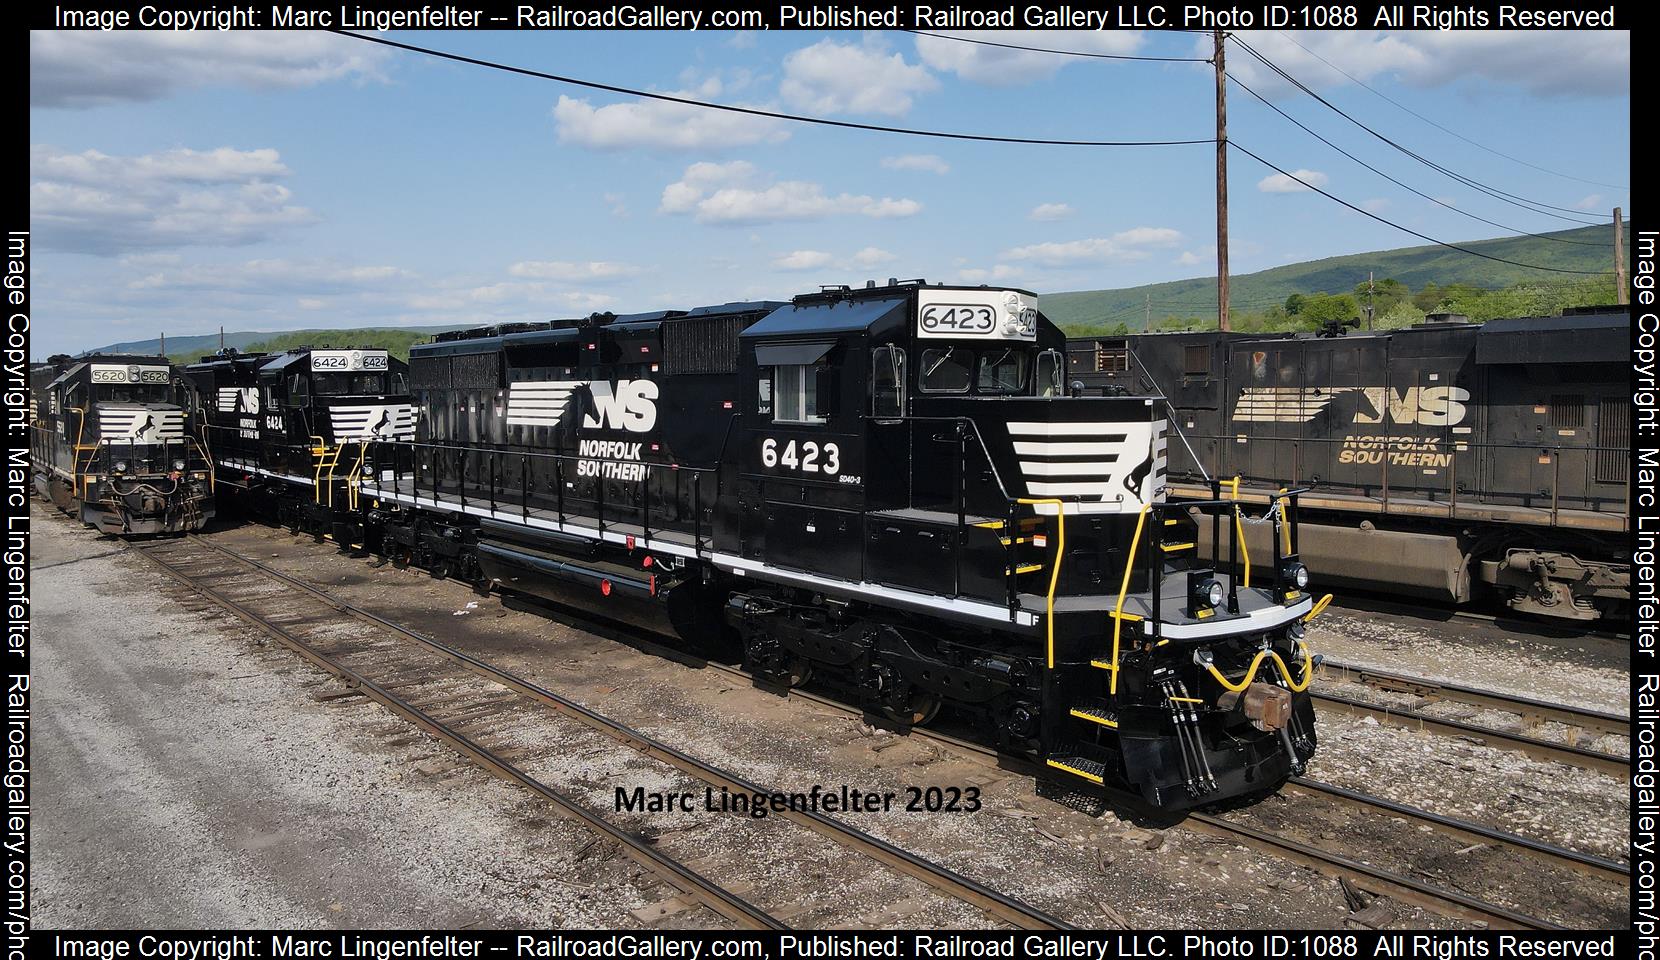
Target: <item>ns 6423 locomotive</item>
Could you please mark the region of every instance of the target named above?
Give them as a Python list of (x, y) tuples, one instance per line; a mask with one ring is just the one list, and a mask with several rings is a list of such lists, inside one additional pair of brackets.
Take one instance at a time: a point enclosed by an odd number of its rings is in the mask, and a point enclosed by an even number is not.
[[(1065, 381), (1064, 339), (1026, 291), (892, 283), (860, 289), (831, 288), (784, 303), (749, 303), (458, 332), (412, 349), (409, 374), (417, 418), (415, 439), (303, 440), (310, 469), (255, 467), (304, 486), (342, 462), (347, 492), (333, 498), (337, 527), (360, 530), (366, 544), (514, 591), (599, 605), (629, 598), (658, 603), (687, 637), (739, 639), (750, 668), (781, 683), (816, 682), (903, 725), (927, 723), (943, 706), (982, 727), (1003, 749), (1040, 758), (1054, 777), (1073, 786), (1126, 788), (1165, 810), (1274, 789), (1316, 749), (1303, 623), (1315, 610), (1297, 548), (1295, 490), (1249, 512), (1216, 494), (1179, 503), (1165, 496), (1169, 419), (1163, 397), (1075, 397)], [(1200, 555), (1198, 527), (1248, 523), (1271, 529), (1273, 547), (1247, 559)]]

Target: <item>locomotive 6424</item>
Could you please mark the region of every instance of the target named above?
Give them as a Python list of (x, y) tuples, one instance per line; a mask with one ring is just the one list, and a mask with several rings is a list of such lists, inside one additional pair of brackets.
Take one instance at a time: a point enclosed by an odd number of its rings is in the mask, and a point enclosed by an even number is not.
[[(412, 348), (409, 372), (416, 436), (325, 434), (294, 419), (258, 439), (285, 449), (221, 458), (222, 477), (300, 486), (339, 537), (488, 586), (590, 605), (632, 598), (655, 603), (688, 639), (740, 641), (749, 667), (781, 683), (818, 682), (902, 725), (927, 723), (944, 705), (986, 729), (1004, 749), (1041, 758), (1053, 776), (1076, 787), (1125, 787), (1166, 810), (1275, 788), (1316, 749), (1303, 624), (1316, 610), (1297, 551), (1297, 491), (1276, 496), (1252, 515), (1217, 494), (1176, 502), (1164, 495), (1168, 418), (1163, 397), (1071, 397), (1065, 385), (1064, 339), (1026, 291), (889, 282), (885, 287), (831, 288), (784, 303), (761, 302), (466, 331)], [(1200, 554), (1198, 528), (1262, 523), (1273, 545), (1247, 558)], [(199, 365), (204, 390), (248, 389), (234, 362)], [(397, 406), (390, 383), (373, 391), (375, 404)]]

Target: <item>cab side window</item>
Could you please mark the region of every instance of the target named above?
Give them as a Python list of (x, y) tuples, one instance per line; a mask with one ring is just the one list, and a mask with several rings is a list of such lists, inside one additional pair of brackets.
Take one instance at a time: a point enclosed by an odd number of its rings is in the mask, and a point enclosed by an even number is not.
[(872, 352), (872, 415), (879, 419), (896, 419), (904, 416), (905, 402), (905, 368), (906, 352), (901, 348), (890, 344), (878, 347)]
[(821, 423), (825, 420), (818, 389), (822, 364), (797, 364), (774, 366), (774, 422)]

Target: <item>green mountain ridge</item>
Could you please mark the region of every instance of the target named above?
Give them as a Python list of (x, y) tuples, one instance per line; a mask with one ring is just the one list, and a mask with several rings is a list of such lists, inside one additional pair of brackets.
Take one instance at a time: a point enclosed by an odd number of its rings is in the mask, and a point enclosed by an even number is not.
[[(1440, 286), (1459, 284), (1495, 290), (1518, 283), (1565, 284), (1587, 280), (1582, 274), (1548, 272), (1484, 259), (1435, 244), (1340, 256), (1279, 266), (1252, 273), (1230, 275), (1230, 310), (1261, 310), (1294, 294), (1346, 293), (1367, 280), (1369, 271), (1378, 281), (1392, 278), (1416, 290), (1431, 282)], [(1149, 315), (1155, 321), (1168, 317), (1214, 317), (1216, 309), (1216, 277), (1210, 276), (1117, 289), (1041, 294), (1040, 307), (1049, 318), (1072, 334), (1124, 323), (1132, 329), (1144, 327)], [(1613, 267), (1611, 227), (1593, 226), (1542, 234), (1462, 242), (1458, 245), (1492, 257), (1561, 270), (1590, 271), (1611, 275)]]
[[(1550, 272), (1484, 259), (1435, 244), (1339, 256), (1285, 265), (1230, 277), (1230, 306), (1234, 312), (1258, 311), (1283, 302), (1292, 294), (1347, 293), (1366, 280), (1369, 272), (1379, 281), (1394, 279), (1416, 291), (1429, 283), (1444, 286), (1458, 284), (1493, 290), (1517, 284), (1566, 285), (1589, 279), (1583, 274)], [(1215, 317), (1216, 277), (1210, 276), (1115, 289), (1045, 293), (1039, 297), (1044, 314), (1071, 334), (1102, 330), (1123, 323), (1134, 331), (1150, 319)], [(1460, 246), (1493, 257), (1560, 270), (1591, 271), (1609, 277), (1613, 271), (1610, 227), (1590, 226), (1544, 234), (1460, 242)], [(296, 346), (385, 347), (406, 358), (409, 345), (437, 334), (471, 325), (446, 325), (397, 328), (312, 328), (296, 331), (241, 331), (224, 333), (224, 344), (244, 351), (254, 348), (273, 350)], [(166, 346), (171, 357), (191, 360), (219, 349), (220, 336), (216, 335), (168, 337)], [(106, 345), (87, 352), (154, 354), (162, 347), (157, 338)]]

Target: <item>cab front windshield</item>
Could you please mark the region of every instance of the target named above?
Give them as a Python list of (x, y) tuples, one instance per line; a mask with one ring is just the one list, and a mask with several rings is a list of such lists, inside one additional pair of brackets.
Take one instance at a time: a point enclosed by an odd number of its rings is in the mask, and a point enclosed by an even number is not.
[(316, 393), (329, 396), (382, 395), (386, 393), (386, 373), (330, 372), (314, 372), (313, 377), (313, 385)]
[(129, 403), (166, 403), (171, 401), (171, 389), (169, 384), (99, 384), (94, 387), (94, 400), (104, 402)]
[(978, 350), (960, 346), (926, 348), (922, 351), (919, 388), (925, 393), (974, 393), (981, 395), (1019, 395), (1028, 392), (1032, 351), (1026, 346), (1012, 346)]

